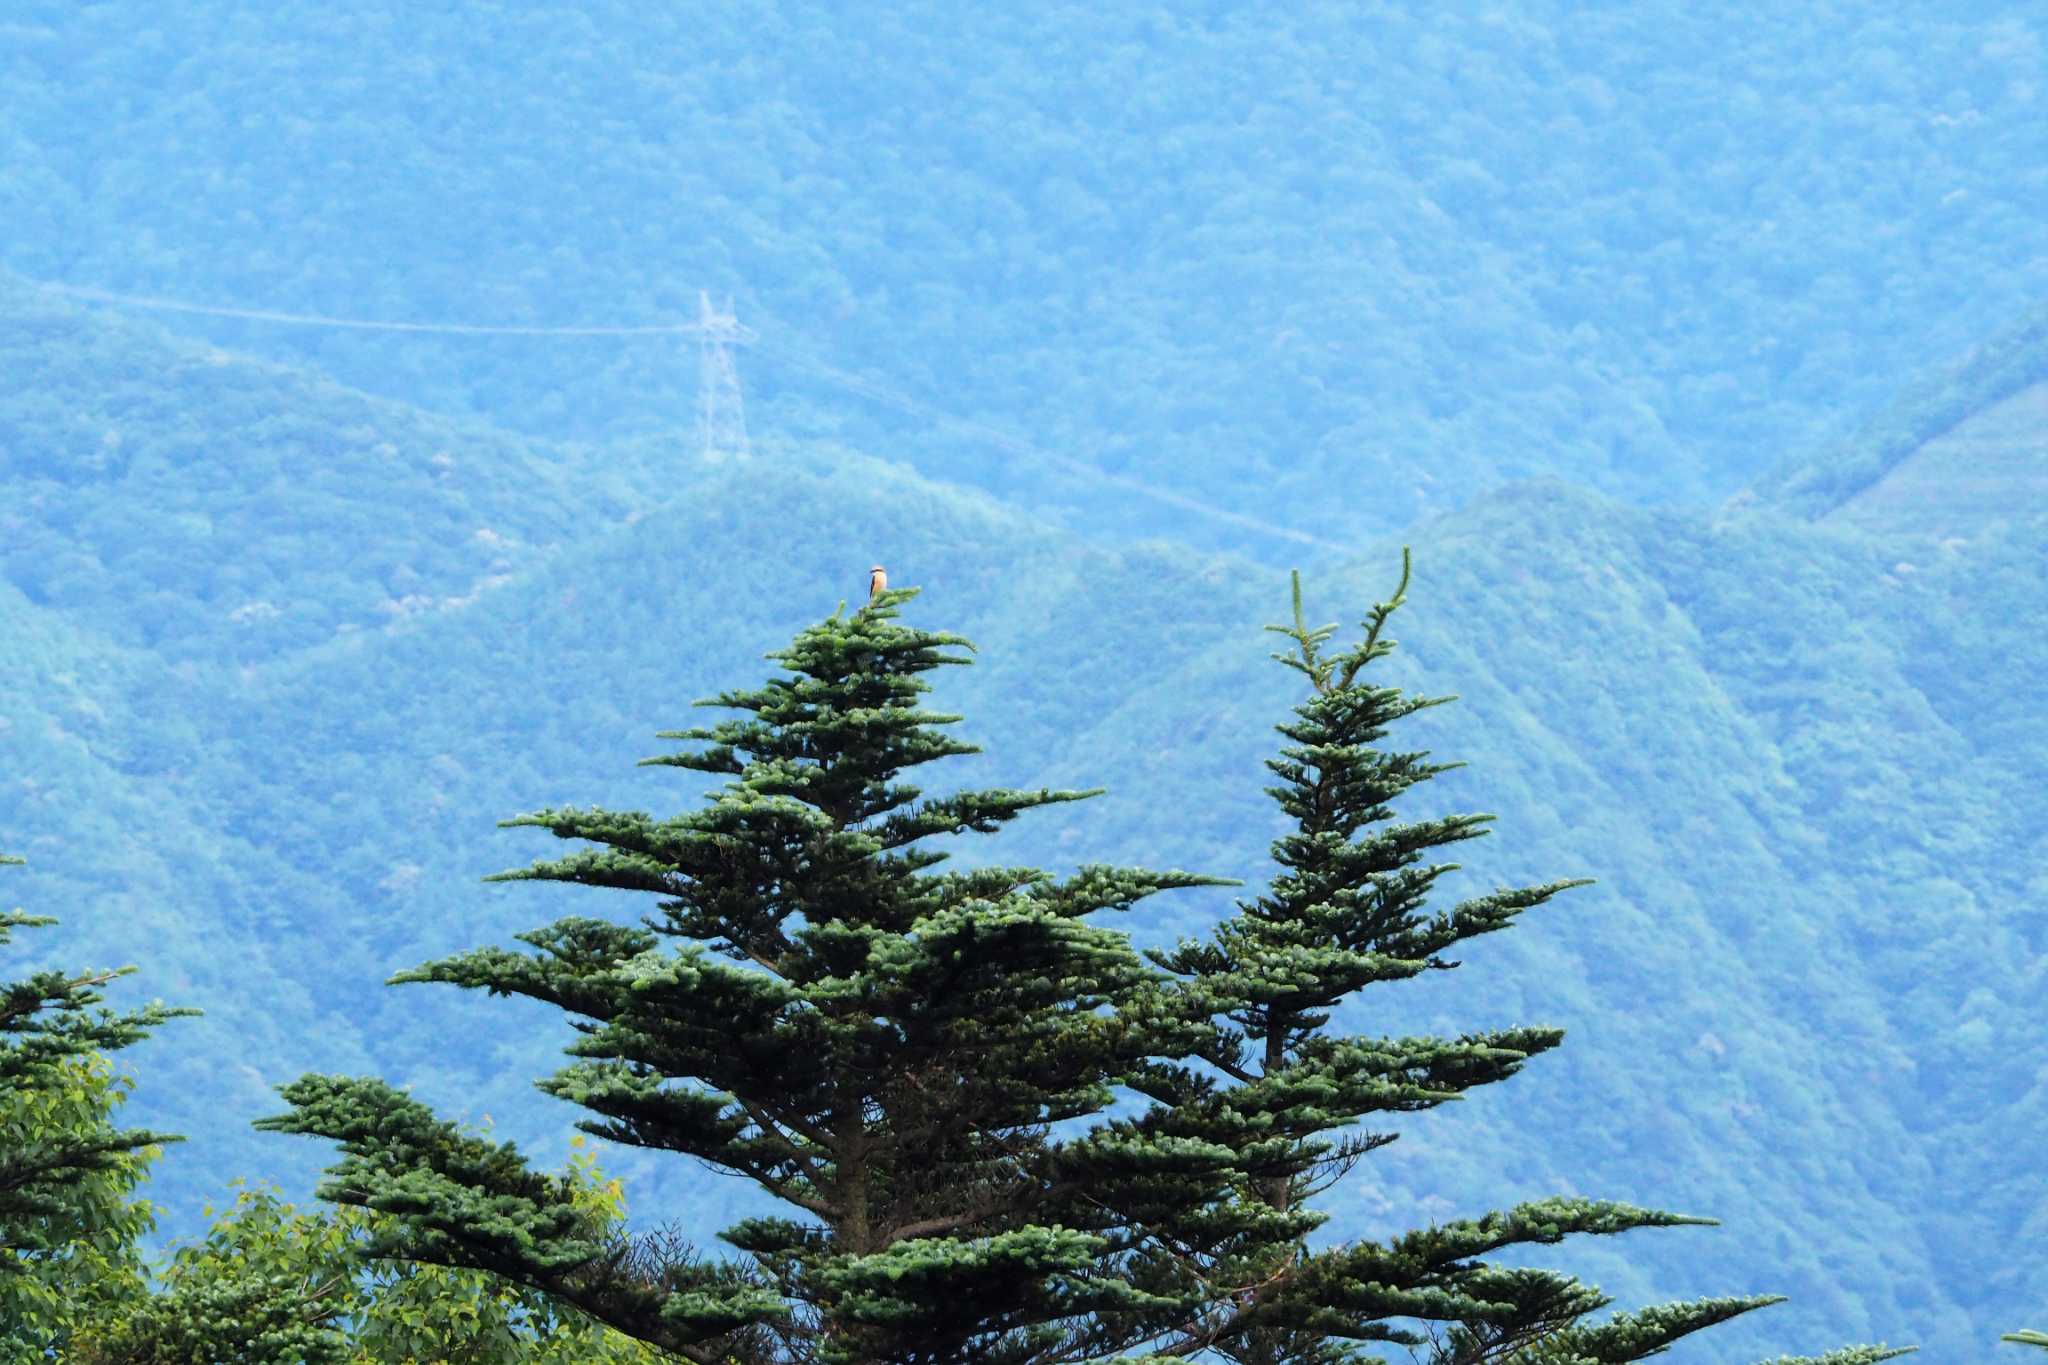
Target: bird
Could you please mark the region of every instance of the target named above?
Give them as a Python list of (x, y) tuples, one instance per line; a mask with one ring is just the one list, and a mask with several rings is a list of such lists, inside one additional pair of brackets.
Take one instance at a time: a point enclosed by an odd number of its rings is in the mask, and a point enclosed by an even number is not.
[(869, 592), (871, 600), (887, 590), (887, 575), (884, 567), (878, 564), (871, 567), (870, 572)]

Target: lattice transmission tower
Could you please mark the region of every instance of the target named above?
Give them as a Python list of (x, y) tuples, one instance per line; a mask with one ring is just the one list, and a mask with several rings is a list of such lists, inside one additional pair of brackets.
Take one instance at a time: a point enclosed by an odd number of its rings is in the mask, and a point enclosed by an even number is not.
[(729, 296), (722, 311), (715, 309), (707, 291), (700, 291), (700, 397), (699, 430), (702, 457), (708, 462), (750, 457), (750, 446), (746, 428), (740, 384), (730, 348), (751, 338), (751, 333), (737, 323)]

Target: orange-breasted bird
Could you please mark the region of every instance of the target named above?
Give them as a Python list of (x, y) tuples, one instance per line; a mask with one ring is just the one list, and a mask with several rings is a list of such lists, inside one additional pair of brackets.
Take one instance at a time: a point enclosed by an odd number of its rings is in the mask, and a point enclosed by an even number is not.
[(871, 600), (887, 589), (887, 574), (883, 566), (878, 564), (871, 567), (869, 588)]

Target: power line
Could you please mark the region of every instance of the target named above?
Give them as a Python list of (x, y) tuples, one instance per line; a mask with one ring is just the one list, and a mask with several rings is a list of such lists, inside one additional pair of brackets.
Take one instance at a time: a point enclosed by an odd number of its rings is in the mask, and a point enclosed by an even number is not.
[(39, 282), (42, 288), (60, 294), (123, 307), (293, 325), (380, 331), (466, 335), (542, 336), (644, 336), (697, 334), (705, 329), (702, 323), (655, 324), (623, 326), (560, 326), (429, 323), (376, 320), (204, 305), (157, 297), (123, 294), (76, 286)]
[(838, 386), (869, 397), (911, 415), (977, 436), (987, 443), (1015, 454), (1044, 461), (1057, 467), (1174, 508), (1317, 549), (1346, 553), (1349, 547), (1291, 528), (1221, 507), (1126, 475), (1108, 472), (1076, 458), (1034, 444), (978, 422), (948, 413), (885, 385), (837, 369), (762, 340), (757, 334), (749, 344), (752, 350), (795, 368), (806, 370)]
[[(794, 369), (806, 371), (842, 389), (862, 395), (910, 415), (972, 435), (993, 446), (1181, 511), (1319, 550), (1346, 553), (1350, 547), (1296, 529), (1238, 512), (1127, 475), (1108, 472), (1074, 457), (1033, 444), (994, 427), (946, 412), (892, 387), (833, 367), (762, 339), (756, 332), (737, 323), (729, 312), (715, 316), (701, 298), (702, 318), (699, 322), (616, 326), (544, 326), (401, 322), (204, 305), (160, 297), (133, 295), (49, 282), (35, 282), (48, 291), (116, 306), (283, 324), (378, 331), (459, 335), (621, 337), (698, 335), (714, 346), (727, 372), (731, 367), (723, 346), (737, 343)], [(730, 408), (737, 414), (737, 379), (732, 377)], [(740, 450), (746, 448), (743, 426), (738, 435)]]

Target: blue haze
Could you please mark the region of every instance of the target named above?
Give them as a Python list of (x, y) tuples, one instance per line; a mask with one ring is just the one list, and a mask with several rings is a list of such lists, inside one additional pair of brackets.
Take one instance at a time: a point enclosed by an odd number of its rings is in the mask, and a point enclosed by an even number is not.
[[(1460, 887), (1583, 873), (1601, 880), (1468, 955), (1466, 967), (1344, 1020), (1362, 1031), (1559, 1022), (1565, 1048), (1496, 1092), (1426, 1119), (1333, 1196), (1332, 1236), (1372, 1235), (1566, 1189), (1721, 1216), (1726, 1226), (1559, 1249), (1552, 1257), (1635, 1305), (1662, 1296), (1785, 1291), (1793, 1302), (1684, 1344), (1681, 1359), (1727, 1362), (1857, 1340), (1919, 1341), (1929, 1358), (1991, 1359), (1997, 1334), (2048, 1316), (2048, 1207), (2037, 1140), (2048, 1106), (2041, 987), (2048, 858), (2038, 624), (2048, 543), (2032, 445), (1997, 516), (1931, 494), (1926, 523), (1859, 520), (1856, 499), (1933, 435), (2048, 374), (2028, 332), (1985, 385), (1948, 368), (2048, 296), (2044, 21), (2027, 5), (1554, 3), (1126, 7), (705, 5), (93, 4), (15, 2), (0, 22), (0, 661), (0, 850), (29, 855), (5, 900), (65, 920), (41, 947), (59, 960), (138, 960), (141, 993), (208, 1010), (133, 1053), (141, 1118), (187, 1132), (151, 1186), (175, 1234), (235, 1175), (307, 1189), (323, 1154), (247, 1128), (305, 1068), (377, 1072), (559, 1158), (569, 1115), (530, 1092), (564, 1040), (559, 1021), (509, 1003), (377, 984), (394, 969), (592, 907), (566, 891), (477, 885), (545, 847), (492, 821), (562, 800), (664, 808), (690, 792), (633, 764), (693, 698), (758, 675), (759, 654), (860, 588), (874, 558), (928, 590), (917, 616), (973, 635), (983, 654), (940, 695), (989, 752), (934, 780), (1109, 785), (1108, 797), (1007, 834), (989, 857), (1166, 862), (1256, 879), (1275, 828), (1257, 766), (1290, 695), (1259, 634), (1301, 564), (1317, 615), (1356, 618), (1412, 542), (1420, 571), (1394, 675), (1465, 699), (1418, 722), (1415, 742), (1472, 762), (1417, 802), (1501, 813)], [(695, 320), (700, 289), (735, 303), (752, 458), (704, 458), (694, 337), (490, 336), (258, 321), (160, 305), (425, 324), (652, 327)], [(728, 1182), (615, 1152), (635, 1213), (711, 1233), (749, 1204)], [(1131, 919), (1146, 941), (1199, 931), (1221, 902), (1196, 896)]]

